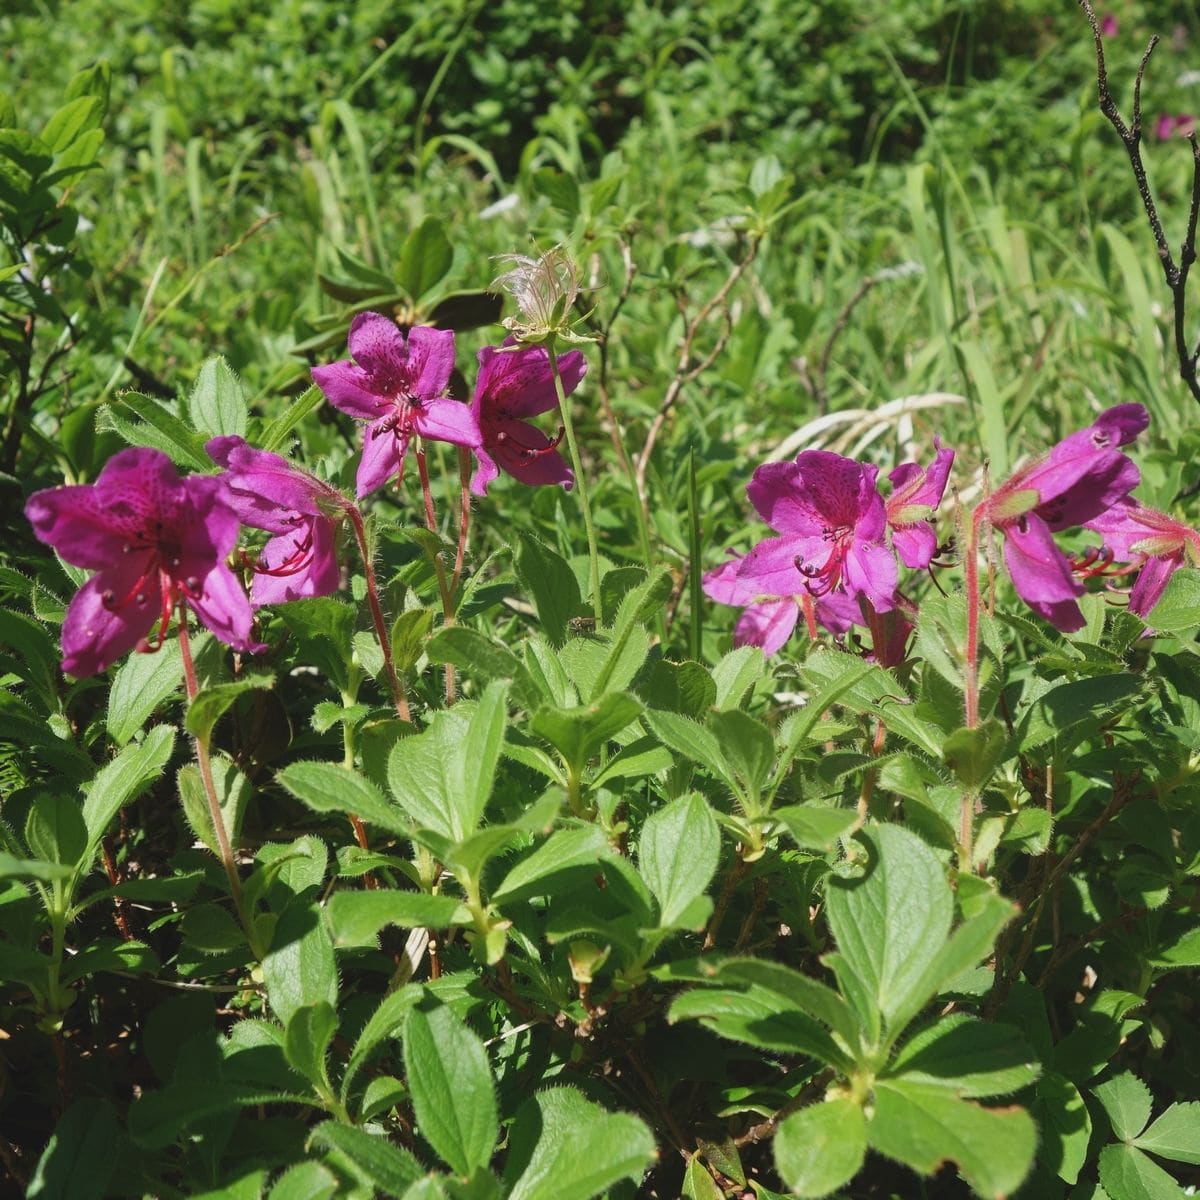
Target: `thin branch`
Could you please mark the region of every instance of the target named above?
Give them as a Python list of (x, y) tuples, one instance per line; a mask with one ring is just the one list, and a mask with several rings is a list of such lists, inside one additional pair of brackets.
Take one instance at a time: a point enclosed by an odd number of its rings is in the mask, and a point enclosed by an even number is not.
[(735, 263), (718, 289), (700, 308), (687, 324), (680, 343), (680, 351), (675, 372), (668, 385), (659, 409), (647, 433), (646, 440), (636, 462), (636, 482), (643, 509), (648, 512), (645, 483), (648, 465), (661, 430), (685, 387), (710, 366), (724, 349), (731, 332), (729, 313), (725, 312), (725, 326), (714, 348), (697, 363), (693, 357), (694, 344), (701, 329), (713, 311), (724, 304), (734, 287), (756, 258), (761, 242), (761, 235), (753, 234), (740, 260)]
[(1193, 184), (1185, 236), (1177, 264), (1170, 248), (1148, 180), (1141, 152), (1142, 124), (1142, 84), (1151, 57), (1159, 39), (1157, 35), (1151, 38), (1141, 59), (1135, 76), (1132, 114), (1129, 123), (1125, 122), (1110, 91), (1099, 22), (1090, 0), (1077, 0), (1091, 27), (1096, 57), (1097, 91), (1100, 110), (1112, 125), (1125, 147), (1140, 198), (1150, 226), (1167, 285), (1172, 295), (1174, 314), (1174, 337), (1180, 376), (1194, 399), (1200, 404), (1200, 380), (1197, 376), (1197, 365), (1200, 360), (1200, 343), (1191, 350), (1186, 333), (1186, 291), (1189, 273), (1196, 256), (1195, 240), (1200, 207), (1200, 150), (1194, 133), (1188, 135), (1193, 157)]
[(809, 372), (806, 360), (802, 358), (796, 359), (793, 365), (801, 377), (802, 382), (815, 401), (818, 416), (824, 416), (828, 409), (827, 376), (835, 344), (848, 325), (851, 316), (857, 307), (879, 281), (879, 277), (868, 275), (862, 279), (858, 287), (840, 311), (825, 341), (815, 370)]

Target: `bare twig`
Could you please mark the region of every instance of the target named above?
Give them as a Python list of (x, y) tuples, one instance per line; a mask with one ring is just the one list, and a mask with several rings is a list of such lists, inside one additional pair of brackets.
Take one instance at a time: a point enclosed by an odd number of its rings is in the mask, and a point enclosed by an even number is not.
[(796, 359), (793, 364), (806, 388), (814, 399), (819, 416), (824, 416), (828, 409), (827, 377), (833, 350), (838, 339), (846, 328), (855, 309), (880, 280), (877, 276), (865, 276), (857, 288), (841, 309), (825, 341), (816, 368), (809, 372), (807, 361), (802, 358)]
[(1141, 152), (1142, 124), (1142, 84), (1149, 61), (1159, 39), (1156, 35), (1150, 39), (1136, 72), (1132, 113), (1128, 124), (1122, 117), (1110, 92), (1100, 27), (1090, 0), (1077, 0), (1091, 27), (1095, 49), (1099, 109), (1113, 126), (1124, 145), (1154, 240), (1167, 285), (1172, 295), (1174, 314), (1174, 337), (1180, 376), (1194, 399), (1200, 404), (1200, 379), (1196, 376), (1200, 358), (1200, 342), (1194, 349), (1189, 346), (1186, 331), (1186, 290), (1190, 269), (1196, 257), (1195, 240), (1200, 207), (1200, 148), (1194, 133), (1187, 135), (1193, 158), (1193, 180), (1186, 232), (1176, 261), (1166, 237), (1158, 209), (1149, 184)]
[(636, 482), (643, 511), (648, 512), (645, 483), (649, 462), (661, 431), (684, 388), (710, 367), (724, 349), (731, 332), (731, 324), (727, 309), (723, 312), (724, 326), (713, 347), (698, 362), (695, 357), (695, 341), (701, 329), (715, 310), (724, 305), (734, 287), (756, 258), (761, 242), (761, 234), (751, 234), (741, 257), (732, 267), (717, 291), (702, 305), (687, 324), (680, 342), (679, 356), (674, 374), (668, 385), (659, 409), (647, 432), (646, 440), (636, 460)]

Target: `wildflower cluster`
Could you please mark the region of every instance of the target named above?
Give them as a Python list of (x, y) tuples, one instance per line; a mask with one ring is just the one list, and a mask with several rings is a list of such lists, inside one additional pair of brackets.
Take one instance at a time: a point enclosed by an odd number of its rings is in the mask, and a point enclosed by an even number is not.
[[(180, 477), (166, 453), (134, 447), (114, 455), (93, 484), (57, 487), (32, 494), (25, 508), (36, 534), (71, 564), (97, 571), (72, 600), (63, 628), (63, 670), (78, 677), (99, 673), (131, 649), (153, 650), (162, 644), (173, 614), (190, 613), (235, 650), (253, 653), (266, 648), (252, 638), (253, 608), (335, 593), (343, 582), (337, 535), (345, 521), (362, 522), (354, 502), (332, 486), (277, 454), (256, 449), (238, 435), (210, 439), (205, 448), (221, 474)], [(475, 394), (470, 405), (446, 395), (455, 361), (454, 331), (417, 326), (405, 333), (390, 318), (369, 311), (356, 317), (348, 334), (351, 359), (312, 369), (313, 378), (333, 406), (366, 423), (355, 489), (360, 500), (392, 480), (401, 484), (409, 449), (438, 440), (469, 450), (478, 461), (470, 489), (481, 497), (502, 470), (527, 485), (558, 484), (570, 489), (574, 476), (556, 449), (563, 433), (551, 438), (526, 420), (558, 405), (548, 349), (507, 339), (502, 346), (481, 349)], [(564, 395), (573, 393), (587, 372), (582, 354), (574, 350), (556, 361)], [(272, 535), (256, 555), (244, 550), (234, 557), (240, 526)], [(249, 596), (230, 563), (240, 562), (251, 573)], [(433, 501), (422, 469), (427, 512)]]
[[(890, 493), (880, 494), (878, 467), (825, 451), (803, 451), (790, 463), (767, 463), (757, 470), (746, 490), (752, 505), (777, 534), (704, 576), (704, 591), (716, 601), (745, 608), (735, 630), (735, 643), (757, 645), (771, 655), (787, 641), (802, 612), (812, 637), (818, 625), (841, 637), (857, 624), (873, 630), (875, 658), (883, 660), (891, 653), (878, 641), (878, 616), (889, 612), (912, 613), (914, 604), (899, 586), (899, 566), (923, 572), (935, 565), (938, 545), (934, 518), (946, 488), (955, 453), (935, 441), (935, 457), (927, 467), (908, 462), (889, 472)], [(1077, 603), (1087, 577), (1140, 572), (1129, 596), (1130, 611), (1148, 617), (1175, 567), (1200, 560), (1200, 535), (1167, 515), (1141, 506), (1130, 495), (1140, 482), (1139, 468), (1122, 452), (1149, 425), (1146, 408), (1137, 403), (1115, 406), (1020, 469), (974, 508), (966, 554), (976, 555), (979, 534), (990, 527), (1004, 538), (1004, 560), (1018, 595), (1036, 612), (1064, 633), (1077, 630), (1085, 623)], [(1054, 534), (1077, 527), (1100, 534), (1103, 544), (1074, 561), (1055, 542)]]

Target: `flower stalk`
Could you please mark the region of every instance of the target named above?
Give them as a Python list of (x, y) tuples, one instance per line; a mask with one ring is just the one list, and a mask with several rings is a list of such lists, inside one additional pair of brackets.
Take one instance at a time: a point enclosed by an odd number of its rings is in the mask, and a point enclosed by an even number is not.
[(348, 504), (346, 510), (354, 530), (364, 571), (368, 601), (385, 666), (385, 672), (398, 717), (403, 721), (411, 723), (411, 715), (403, 684), (397, 674), (392, 653), (390, 637), (378, 595), (378, 587), (362, 514), (356, 505)]
[(600, 579), (598, 545), (592, 514), (587, 480), (580, 456), (571, 413), (555, 352), (555, 335), (551, 333), (546, 343), (555, 391), (558, 401), (560, 420), (564, 430), (570, 456), (584, 521), (588, 543), (591, 589), (594, 615), (598, 624), (602, 623), (602, 610), (599, 585)]

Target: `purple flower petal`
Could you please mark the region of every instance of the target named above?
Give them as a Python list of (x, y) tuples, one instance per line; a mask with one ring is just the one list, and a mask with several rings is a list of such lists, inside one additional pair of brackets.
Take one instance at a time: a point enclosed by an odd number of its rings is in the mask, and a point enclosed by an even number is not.
[(1149, 558), (1143, 565), (1130, 593), (1129, 610), (1144, 619), (1149, 617), (1151, 612), (1162, 596), (1174, 572), (1183, 565), (1183, 553), (1173, 555)]
[[(473, 407), (482, 427), (491, 415), (520, 418), (533, 416), (557, 408), (557, 399), (547, 350), (543, 345), (516, 350), (505, 350), (486, 346), (478, 352), (479, 365)], [(587, 362), (578, 350), (557, 357), (565, 395), (571, 395), (586, 373)], [(509, 338), (504, 345), (512, 344)]]
[(43, 490), (33, 493), (26, 503), (24, 511), (39, 540), (52, 547), (70, 564), (90, 569), (100, 569), (113, 563), (121, 555), (128, 538), (123, 528), (115, 528), (110, 513), (96, 498), (94, 485), (76, 485)]
[(886, 612), (895, 605), (893, 600), (898, 580), (898, 570), (894, 556), (883, 543), (854, 542), (845, 555), (844, 572), (846, 591), (867, 597), (878, 612)]
[(767, 656), (773, 655), (785, 644), (795, 627), (800, 609), (792, 597), (753, 604), (746, 608), (735, 626), (733, 641), (736, 647), (751, 645), (760, 647)]
[(477, 466), (469, 485), (471, 493), (476, 496), (486, 496), (488, 487), (499, 475), (499, 466), (483, 447), (476, 447), (473, 451), (477, 462)]
[(227, 501), (243, 525), (284, 534), (291, 526), (294, 513), (316, 516), (323, 514), (317, 497), (332, 501), (339, 499), (335, 490), (276, 454), (255, 449), (238, 436), (212, 438), (204, 447), (211, 458), (226, 470)]
[(386, 420), (371, 424), (364, 430), (364, 446), (356, 477), (356, 494), (360, 500), (399, 474), (404, 456), (407, 450), (408, 438), (386, 427)]
[(894, 528), (892, 532), (892, 543), (900, 559), (908, 569), (923, 570), (928, 567), (937, 550), (937, 537), (932, 525), (927, 521), (921, 521), (911, 526)]
[(1063, 632), (1070, 632), (1083, 626), (1084, 620), (1074, 599), (1085, 591), (1072, 573), (1069, 562), (1057, 546), (1047, 525), (1035, 515), (1029, 514), (1004, 529), (1004, 557), (1017, 592), (1028, 605)]
[(453, 330), (416, 326), (408, 332), (408, 345), (413, 395), (426, 402), (443, 394), (448, 386), (455, 364), (455, 336)]
[(187, 604), (196, 613), (201, 622), (219, 638), (239, 651), (255, 653), (265, 649), (265, 645), (255, 642), (251, 636), (253, 614), (250, 603), (238, 579), (223, 561), (212, 566), (200, 582), (200, 586), (195, 598), (189, 596)]
[(389, 411), (392, 406), (390, 398), (372, 390), (371, 378), (365, 370), (351, 362), (344, 360), (312, 368), (310, 373), (314, 381), (333, 406), (357, 419), (372, 421)]
[(410, 360), (410, 348), (403, 333), (391, 318), (377, 312), (365, 312), (355, 316), (350, 325), (347, 344), (354, 361), (362, 367), (372, 381), (372, 390), (381, 393), (394, 391), (399, 383), (415, 377)]
[(738, 562), (738, 578), (742, 584), (752, 587), (756, 595), (782, 596), (795, 595), (806, 589), (807, 582), (796, 566), (797, 557), (804, 558), (804, 551), (815, 543), (790, 537), (765, 538)]
[(79, 678), (95, 675), (105, 670), (116, 660), (134, 649), (151, 628), (160, 612), (160, 596), (148, 595), (140, 605), (135, 599), (125, 604), (106, 604), (106, 599), (127, 597), (136, 588), (144, 566), (144, 555), (126, 561), (119, 561), (110, 569), (99, 572), (84, 584), (68, 606), (62, 628), (63, 672)]
[(470, 407), (461, 401), (449, 399), (434, 399), (411, 409), (413, 430), (425, 439), (442, 441), (470, 448), (481, 446), (483, 439), (475, 416)]
[[(272, 538), (263, 549), (251, 588), (251, 601), (254, 608), (300, 599), (329, 595), (337, 591), (341, 583), (341, 572), (336, 550), (337, 521), (318, 516), (290, 533)], [(296, 569), (283, 573), (268, 573), (283, 570), (292, 560), (299, 560)]]

